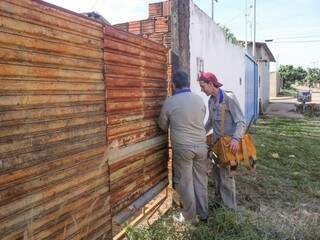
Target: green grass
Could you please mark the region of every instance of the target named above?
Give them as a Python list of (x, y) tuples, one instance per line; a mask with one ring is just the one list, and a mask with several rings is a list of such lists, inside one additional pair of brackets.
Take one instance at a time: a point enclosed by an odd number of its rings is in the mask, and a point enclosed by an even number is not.
[(188, 239), (195, 240), (201, 239), (202, 240), (219, 240), (223, 239), (228, 240), (270, 239), (286, 239), (280, 233), (273, 230), (271, 224), (267, 223), (265, 219), (263, 221), (252, 214), (242, 210), (240, 210), (236, 213), (231, 212), (223, 208), (221, 208), (210, 214), (209, 222), (208, 225), (200, 224), (196, 226), (190, 225), (180, 225), (173, 222), (172, 215), (175, 211), (171, 211), (154, 224), (151, 228), (142, 227), (134, 228), (129, 228), (127, 232), (127, 238), (131, 240), (141, 239), (146, 240), (184, 240)]
[(294, 88), (284, 88), (286, 89), (281, 89), (280, 94), (279, 92), (279, 96), (287, 96), (296, 97), (297, 95), (297, 90)]
[[(308, 239), (312, 240), (320, 239), (320, 134), (320, 121), (309, 119), (297, 120), (272, 118), (270, 119), (260, 119), (257, 124), (252, 130), (258, 153), (257, 173), (250, 175), (243, 175), (236, 178), (239, 208), (236, 214), (223, 208), (216, 210), (210, 208), (208, 225), (201, 224), (197, 226), (184, 226), (176, 225), (172, 220), (173, 210), (159, 220), (149, 229), (142, 227), (128, 229), (128, 238), (134, 240), (139, 239), (144, 240), (199, 239), (203, 240), (210, 239), (224, 239), (228, 240), (235, 239)], [(214, 183), (211, 176), (209, 183), (209, 207), (214, 204)], [(279, 158), (272, 158), (273, 153), (278, 153)]]

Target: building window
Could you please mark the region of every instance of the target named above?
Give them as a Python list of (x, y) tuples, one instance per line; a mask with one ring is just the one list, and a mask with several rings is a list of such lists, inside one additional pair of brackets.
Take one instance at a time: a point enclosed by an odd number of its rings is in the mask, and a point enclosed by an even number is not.
[(261, 76), (259, 76), (259, 89), (261, 86)]
[(197, 72), (198, 74), (202, 72), (204, 72), (204, 60), (202, 58), (198, 57), (197, 58)]

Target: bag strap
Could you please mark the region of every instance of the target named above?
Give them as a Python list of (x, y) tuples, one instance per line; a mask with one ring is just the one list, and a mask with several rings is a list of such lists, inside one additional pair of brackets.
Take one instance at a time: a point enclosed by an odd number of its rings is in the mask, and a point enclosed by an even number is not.
[(225, 105), (223, 102), (220, 107), (221, 121), (220, 128), (220, 132), (222, 137), (224, 136), (224, 132), (225, 116)]

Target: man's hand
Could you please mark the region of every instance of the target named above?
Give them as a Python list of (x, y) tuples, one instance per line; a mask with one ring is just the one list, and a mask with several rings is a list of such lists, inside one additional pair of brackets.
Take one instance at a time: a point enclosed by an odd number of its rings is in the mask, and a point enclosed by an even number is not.
[(230, 143), (230, 149), (233, 154), (236, 154), (238, 152), (239, 148), (239, 141), (235, 139), (232, 139)]

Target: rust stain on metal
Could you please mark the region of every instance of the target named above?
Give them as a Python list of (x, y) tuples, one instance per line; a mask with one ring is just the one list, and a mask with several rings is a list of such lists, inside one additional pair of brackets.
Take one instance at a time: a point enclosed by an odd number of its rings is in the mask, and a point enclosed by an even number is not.
[[(160, 108), (168, 92), (168, 50), (164, 47), (128, 33), (109, 27), (104, 28), (104, 53), (106, 73), (105, 77), (107, 102), (107, 136), (108, 144), (113, 144), (115, 153), (128, 150), (132, 151), (145, 143), (145, 147), (134, 154), (128, 152), (124, 157), (109, 162), (110, 168), (111, 209), (113, 217), (127, 207), (146, 192), (168, 176), (167, 165), (168, 155), (166, 142), (159, 145), (148, 145), (148, 141), (164, 135), (158, 128), (156, 123)], [(129, 23), (128, 27), (131, 32), (135, 33), (155, 31), (155, 20), (150, 19), (146, 21)]]
[[(0, 236), (6, 239), (20, 239), (24, 238), (37, 239), (95, 239), (100, 238), (111, 239), (112, 231), (112, 217), (128, 206), (146, 192), (168, 177), (167, 166), (167, 140), (156, 124), (161, 105), (167, 95), (170, 72), (168, 50), (163, 46), (135, 35), (106, 26), (82, 16), (38, 0), (0, 0), (0, 19), (1, 23), (0, 42), (0, 133)], [(133, 31), (151, 33), (156, 30), (167, 31), (167, 22), (149, 19), (142, 24), (139, 22), (126, 26)], [(110, 157), (119, 156), (109, 162)]]
[(106, 147), (105, 94), (103, 52), (103, 25), (71, 12), (35, 0), (0, 0), (0, 20), (1, 24), (0, 39), (0, 159), (0, 236), (4, 239), (81, 239), (94, 239), (104, 235), (107, 240), (111, 238), (111, 219), (108, 165), (103, 163)]

